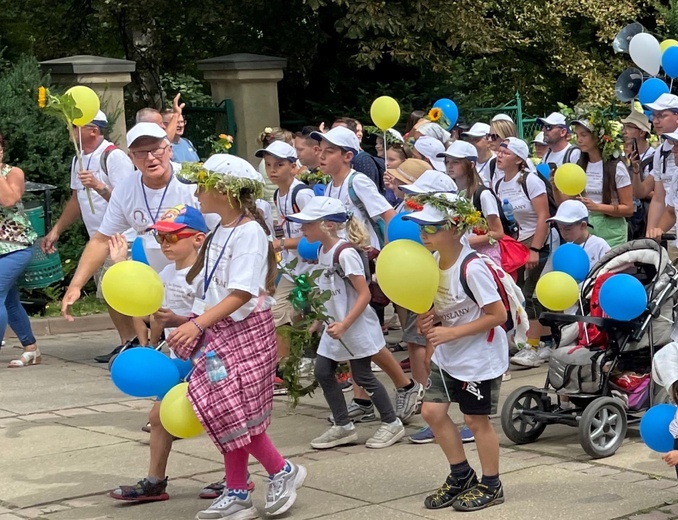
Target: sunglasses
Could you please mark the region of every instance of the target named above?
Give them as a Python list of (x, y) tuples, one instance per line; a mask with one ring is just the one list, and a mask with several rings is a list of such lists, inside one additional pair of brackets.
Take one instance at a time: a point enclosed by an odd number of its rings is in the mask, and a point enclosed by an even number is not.
[(162, 244), (166, 241), (171, 244), (175, 244), (182, 239), (191, 237), (196, 235), (198, 233), (193, 233), (185, 232), (183, 233), (180, 232), (176, 233), (165, 233), (153, 235), (157, 243)]
[(488, 134), (486, 135), (486, 139), (493, 141), (496, 141), (500, 139), (500, 136), (497, 134), (492, 133), (494, 134)]
[(427, 225), (419, 225), (420, 231), (421, 232), (429, 235), (433, 235), (437, 233), (445, 228), (445, 225), (434, 225), (431, 224)]

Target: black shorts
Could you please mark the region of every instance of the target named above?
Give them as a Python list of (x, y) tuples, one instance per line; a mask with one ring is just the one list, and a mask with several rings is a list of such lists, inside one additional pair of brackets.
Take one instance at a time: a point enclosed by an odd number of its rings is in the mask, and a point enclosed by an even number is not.
[(502, 376), (493, 379), (476, 382), (466, 382), (455, 378), (439, 368), (435, 363), (431, 363), (431, 372), (430, 376), (431, 386), (426, 391), (423, 402), (440, 403), (457, 402), (461, 411), (464, 415), (493, 415), (497, 413), (500, 388), (502, 380)]

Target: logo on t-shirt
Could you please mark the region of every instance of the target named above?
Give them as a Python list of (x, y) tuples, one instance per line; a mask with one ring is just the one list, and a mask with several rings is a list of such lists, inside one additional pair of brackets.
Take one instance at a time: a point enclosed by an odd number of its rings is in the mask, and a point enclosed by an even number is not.
[(132, 216), (133, 221), (136, 226), (140, 227), (149, 225), (149, 221), (145, 211), (139, 208), (133, 211)]

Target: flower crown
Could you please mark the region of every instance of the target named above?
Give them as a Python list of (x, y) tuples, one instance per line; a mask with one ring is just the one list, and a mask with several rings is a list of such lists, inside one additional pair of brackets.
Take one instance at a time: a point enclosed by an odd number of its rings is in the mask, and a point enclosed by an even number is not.
[(436, 194), (423, 194), (409, 197), (406, 202), (406, 206), (411, 209), (420, 210), (427, 204), (447, 215), (445, 229), (449, 229), (453, 226), (464, 232), (472, 231), (477, 234), (485, 234), (488, 229), (486, 220), (482, 216), (481, 212), (477, 210), (470, 200), (462, 196), (457, 197), (453, 202), (443, 197), (436, 196)]
[(619, 122), (609, 118), (607, 112), (599, 108), (588, 105), (577, 105), (572, 108), (558, 102), (559, 110), (570, 120), (580, 120), (587, 121), (593, 127), (592, 131), (602, 148), (602, 156), (604, 161), (621, 158), (623, 154), (623, 125)]
[(374, 135), (383, 139), (385, 135), (386, 139), (385, 147), (393, 145), (403, 145), (403, 142), (401, 141), (389, 131), (384, 132), (375, 126), (368, 126), (363, 127), (364, 132), (370, 135)]
[(197, 162), (195, 163), (182, 163), (181, 171), (178, 173), (178, 177), (195, 184), (206, 190), (214, 190), (220, 193), (229, 195), (240, 201), (242, 195), (251, 194), (254, 199), (262, 198), (263, 194), (263, 183), (252, 179), (234, 176), (205, 169), (203, 163)]

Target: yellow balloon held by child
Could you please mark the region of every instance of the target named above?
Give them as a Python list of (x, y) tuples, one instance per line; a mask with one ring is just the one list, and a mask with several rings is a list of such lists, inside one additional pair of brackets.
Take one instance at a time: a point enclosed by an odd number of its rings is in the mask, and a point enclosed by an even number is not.
[(370, 111), (371, 118), (374, 123), (380, 130), (385, 131), (395, 126), (398, 122), (400, 118), (400, 108), (398, 102), (390, 96), (381, 96), (372, 103)]
[(376, 264), (376, 275), (379, 286), (390, 300), (396, 304), (419, 314), (427, 312), (431, 307), (438, 288), (440, 277), (437, 263), (431, 253), (422, 245), (408, 239), (403, 239), (388, 243), (378, 256)]
[(130, 260), (118, 263), (107, 270), (102, 279), (102, 291), (105, 301), (115, 310), (124, 315), (135, 317), (147, 316), (156, 312), (162, 305), (164, 290), (162, 281), (157, 273), (149, 266), (140, 262)]
[(187, 397), (188, 383), (180, 383), (172, 388), (164, 397), (161, 402), (160, 409), (160, 419), (163, 426), (167, 432), (176, 437), (181, 438), (187, 438), (194, 437), (203, 433), (204, 429), (202, 425), (196, 416), (192, 406)]
[(90, 88), (83, 85), (77, 85), (67, 90), (66, 94), (70, 94), (74, 101), (77, 108), (82, 112), (82, 116), (73, 120), (73, 124), (79, 127), (83, 127), (93, 121), (100, 109), (100, 101), (96, 93)]
[(556, 171), (554, 177), (554, 181), (557, 189), (562, 193), (569, 196), (576, 196), (581, 194), (586, 188), (586, 173), (579, 165), (571, 163), (567, 163), (560, 166)]
[(579, 288), (575, 279), (571, 276), (563, 272), (552, 271), (542, 276), (537, 283), (535, 291), (538, 301), (546, 308), (553, 311), (564, 311), (573, 305), (578, 301), (579, 293)]

